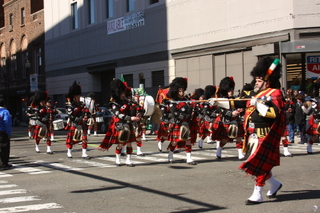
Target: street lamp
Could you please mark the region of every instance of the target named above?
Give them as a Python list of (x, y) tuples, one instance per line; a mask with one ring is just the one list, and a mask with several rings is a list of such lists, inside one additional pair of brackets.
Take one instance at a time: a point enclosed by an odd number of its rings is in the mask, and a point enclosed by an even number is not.
[(27, 91), (28, 103), (30, 100), (30, 69), (31, 65), (28, 59), (27, 58), (25, 65), (26, 70), (27, 84)]

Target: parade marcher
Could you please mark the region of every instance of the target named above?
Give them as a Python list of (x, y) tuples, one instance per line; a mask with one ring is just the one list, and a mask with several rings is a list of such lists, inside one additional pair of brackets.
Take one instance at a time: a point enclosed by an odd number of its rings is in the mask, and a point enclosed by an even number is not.
[(169, 139), (170, 143), (168, 147), (169, 152), (168, 159), (169, 163), (173, 163), (173, 155), (175, 147), (178, 145), (179, 148), (185, 148), (186, 150), (187, 159), (186, 162), (191, 165), (195, 165), (197, 164), (191, 157), (192, 145), (193, 145), (191, 140), (190, 133), (190, 122), (192, 110), (192, 107), (186, 102), (187, 100), (184, 95), (187, 88), (187, 79), (181, 77), (177, 77), (171, 82), (169, 86), (169, 90), (167, 96), (171, 98), (169, 106), (170, 110)]
[[(243, 148), (246, 152), (248, 156), (247, 160), (241, 164), (239, 168), (243, 170), (249, 175), (255, 176), (255, 182), (256, 182), (253, 193), (246, 201), (246, 205), (258, 204), (263, 202), (262, 192), (266, 181), (271, 186), (267, 194), (267, 198), (274, 198), (282, 186), (280, 182), (274, 178), (274, 175), (270, 172), (274, 166), (280, 165), (280, 152), (279, 147), (282, 134), (283, 136), (285, 125), (284, 98), (280, 89), (279, 88), (281, 73), (281, 66), (278, 59), (274, 59), (270, 57), (264, 57), (259, 59), (256, 65), (250, 73), (255, 80), (255, 85), (253, 90), (248, 97), (254, 97), (249, 101), (233, 101), (229, 103), (232, 108), (246, 107), (244, 118), (244, 124), (245, 134)], [(211, 100), (212, 104), (216, 101), (215, 100)]]
[(12, 131), (12, 120), (11, 116), (9, 112), (5, 107), (5, 101), (2, 95), (0, 95), (0, 171), (3, 170), (10, 168), (13, 165), (9, 164), (10, 150), (10, 139)]
[(30, 105), (34, 107), (36, 124), (34, 131), (33, 137), (35, 140), (35, 151), (40, 154), (39, 144), (41, 140), (42, 139), (46, 141), (47, 149), (47, 154), (54, 154), (51, 149), (50, 130), (49, 132), (50, 124), (50, 113), (47, 108), (46, 104), (48, 100), (48, 93), (44, 91), (39, 91), (35, 93), (33, 101), (34, 102)]
[(92, 135), (91, 134), (91, 130), (93, 129), (94, 137), (96, 137), (99, 135), (97, 134), (98, 128), (98, 123), (96, 119), (97, 119), (97, 115), (100, 111), (96, 102), (96, 97), (95, 93), (90, 93), (86, 96), (92, 99), (90, 104), (94, 107), (92, 107), (92, 111), (88, 110), (90, 111), (91, 122), (93, 123), (88, 124), (88, 136)]
[(126, 157), (126, 165), (130, 167), (134, 166), (131, 160), (131, 155), (133, 151), (132, 145), (131, 143), (136, 141), (135, 132), (134, 133), (132, 122), (139, 122), (142, 115), (138, 114), (132, 117), (130, 110), (131, 110), (129, 102), (126, 98), (127, 84), (118, 79), (114, 79), (110, 84), (111, 90), (111, 94), (110, 111), (113, 115), (109, 128), (105, 135), (105, 136), (98, 149), (103, 151), (109, 149), (113, 144), (117, 144), (116, 151), (115, 149), (116, 157), (115, 163), (119, 166), (121, 165), (121, 154), (122, 146), (127, 146), (126, 149), (127, 156)]
[(57, 113), (56, 106), (56, 102), (52, 107), (51, 102), (51, 100), (48, 96), (48, 99), (46, 103), (47, 111), (47, 112), (49, 115), (49, 125), (48, 132), (49, 130), (50, 139), (53, 143), (54, 139), (55, 141), (54, 136), (54, 129), (53, 122), (58, 112)]
[[(271, 172), (272, 168), (280, 164), (279, 150), (280, 140), (285, 128), (285, 122), (283, 97), (281, 91), (277, 87), (281, 74), (281, 65), (279, 64), (279, 60), (268, 57), (264, 57), (259, 60), (251, 72), (251, 74), (256, 80), (254, 91), (255, 95), (253, 100), (250, 101), (249, 106), (246, 110), (244, 124), (247, 130), (247, 139), (256, 141), (258, 139), (258, 144), (256, 149), (252, 154), (239, 168), (243, 170), (247, 173), (256, 176), (256, 184), (252, 196), (247, 200), (246, 205), (255, 204), (263, 202), (262, 189), (266, 182), (270, 185), (270, 189), (267, 193), (267, 198), (274, 198), (277, 192), (283, 185), (275, 179)], [(262, 103), (256, 100), (263, 97), (271, 97), (271, 100), (265, 103)]]
[(31, 107), (34, 97), (33, 95), (30, 99), (30, 101), (28, 107), (26, 111), (26, 114), (28, 118), (28, 135), (29, 139), (31, 139), (33, 135), (34, 130), (36, 125), (35, 110), (35, 109), (32, 105)]
[[(211, 136), (213, 129), (213, 122), (215, 121), (217, 114), (216, 112), (217, 108), (216, 106), (211, 106), (209, 102), (201, 102), (203, 103), (198, 103), (199, 107), (199, 116), (198, 116), (200, 120), (199, 129), (199, 135), (200, 139), (198, 142), (198, 147), (201, 148), (203, 147), (203, 142), (207, 137), (207, 143), (209, 140), (209, 144), (211, 140)], [(206, 100), (215, 97), (216, 89), (216, 87), (212, 85), (207, 85), (204, 90), (203, 95), (203, 99)]]
[(307, 153), (309, 154), (313, 154), (312, 147), (314, 143), (319, 137), (320, 129), (319, 125), (320, 117), (320, 109), (317, 103), (317, 100), (313, 98), (307, 97), (306, 100), (307, 100), (305, 103), (302, 107), (302, 109), (306, 115), (306, 124), (307, 144)]
[(77, 144), (81, 141), (82, 149), (82, 159), (91, 159), (87, 154), (87, 145), (88, 141), (87, 136), (87, 123), (89, 116), (89, 109), (85, 106), (83, 102), (80, 101), (81, 93), (81, 87), (76, 81), (69, 87), (69, 91), (66, 95), (67, 100), (66, 105), (66, 109), (68, 114), (69, 122), (66, 128), (68, 130), (66, 142), (67, 152), (67, 157), (72, 159), (72, 151), (73, 145)]
[(152, 115), (151, 114), (150, 123), (151, 121), (152, 129), (150, 131), (149, 135), (156, 135), (158, 131), (160, 124), (160, 119), (162, 114), (161, 113), (160, 107), (158, 102), (155, 102), (154, 109), (154, 111)]
[[(242, 146), (243, 144), (242, 139), (244, 135), (244, 132), (242, 120), (240, 116), (243, 112), (243, 108), (233, 109), (225, 109), (221, 107), (215, 110), (221, 114), (217, 117), (214, 122), (214, 133), (211, 139), (216, 140), (217, 152), (216, 154), (217, 158), (221, 158), (222, 154), (222, 150), (227, 142), (232, 142), (235, 138), (236, 142), (236, 147), (238, 151), (238, 159), (241, 160), (245, 157), (242, 151)], [(220, 82), (219, 87), (217, 91), (217, 98), (226, 98), (230, 99), (235, 98), (234, 93), (235, 83), (233, 77), (224, 77)]]

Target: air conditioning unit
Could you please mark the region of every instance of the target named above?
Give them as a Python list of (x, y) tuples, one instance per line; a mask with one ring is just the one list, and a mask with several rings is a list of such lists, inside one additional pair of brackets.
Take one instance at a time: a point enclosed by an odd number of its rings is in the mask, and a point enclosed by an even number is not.
[(9, 25), (9, 31), (12, 31), (13, 29), (13, 25)]

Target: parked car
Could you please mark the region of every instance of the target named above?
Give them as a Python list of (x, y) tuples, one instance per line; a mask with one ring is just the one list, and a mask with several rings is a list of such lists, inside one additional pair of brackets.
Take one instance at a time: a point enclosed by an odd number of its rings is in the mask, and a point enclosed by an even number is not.
[(56, 113), (56, 120), (58, 119), (62, 119), (65, 126), (67, 123), (68, 119), (68, 115), (65, 108), (56, 108), (56, 109), (58, 113), (57, 115)]
[(100, 131), (102, 133), (106, 133), (109, 127), (112, 116), (111, 112), (105, 107), (99, 107), (100, 112), (96, 115), (98, 116), (102, 116), (103, 118), (103, 122), (99, 123), (98, 124), (98, 131)]

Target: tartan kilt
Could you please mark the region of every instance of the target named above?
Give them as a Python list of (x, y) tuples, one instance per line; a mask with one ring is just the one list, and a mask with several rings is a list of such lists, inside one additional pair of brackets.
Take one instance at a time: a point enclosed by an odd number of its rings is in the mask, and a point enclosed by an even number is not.
[(283, 136), (288, 136), (289, 134), (288, 127), (287, 124), (284, 130)]
[(311, 120), (311, 117), (308, 123), (307, 122), (307, 126), (306, 133), (309, 135), (317, 135), (319, 134), (316, 130), (318, 126), (318, 123), (314, 121), (313, 117)]
[(156, 140), (159, 141), (163, 138), (166, 139), (168, 138), (168, 134), (169, 124), (166, 123), (162, 121), (161, 120), (157, 135)]
[(134, 133), (133, 127), (131, 123), (127, 124), (129, 125), (130, 133), (129, 140), (126, 142), (120, 142), (118, 141), (118, 137), (120, 133), (120, 131), (117, 131), (116, 128), (116, 121), (117, 120), (113, 119), (112, 120), (107, 132), (106, 132), (105, 136), (100, 145), (98, 148), (98, 149), (103, 150), (109, 149), (112, 145), (113, 144), (124, 144), (134, 142), (136, 141), (135, 131)]
[[(200, 137), (205, 137), (210, 136), (212, 132), (209, 131), (210, 128), (214, 128), (213, 127), (213, 126), (212, 122), (209, 122), (204, 120), (202, 123), (202, 125), (200, 127), (200, 132), (199, 130)], [(211, 125), (212, 123), (212, 127)], [(214, 129), (210, 129), (212, 130)]]
[[(77, 144), (80, 142), (78, 141), (74, 141), (73, 138), (75, 134), (76, 126), (70, 125), (69, 124), (68, 130), (66, 142), (66, 146), (69, 147), (71, 147), (67, 145), (72, 145)], [(83, 129), (84, 125), (81, 125), (82, 127), (83, 132), (82, 132), (83, 134), (81, 139), (83, 140), (81, 141), (87, 141), (86, 127), (85, 129), (84, 127)]]
[(199, 130), (198, 121), (196, 119), (192, 119), (194, 120), (191, 120), (189, 125), (190, 131), (191, 142), (192, 144), (196, 143), (198, 131)]
[(170, 133), (169, 132), (169, 136), (168, 140), (171, 142), (184, 142), (186, 141), (182, 141), (179, 139), (180, 135), (180, 129), (181, 125), (175, 124), (171, 124), (173, 125), (169, 127), (172, 127)]
[[(38, 136), (40, 131), (41, 126), (37, 125), (35, 127), (34, 125), (34, 130), (32, 138), (37, 140), (38, 138), (38, 140), (42, 139)], [(50, 133), (48, 129), (48, 125), (46, 125), (47, 129), (46, 136), (48, 139), (50, 137)]]

